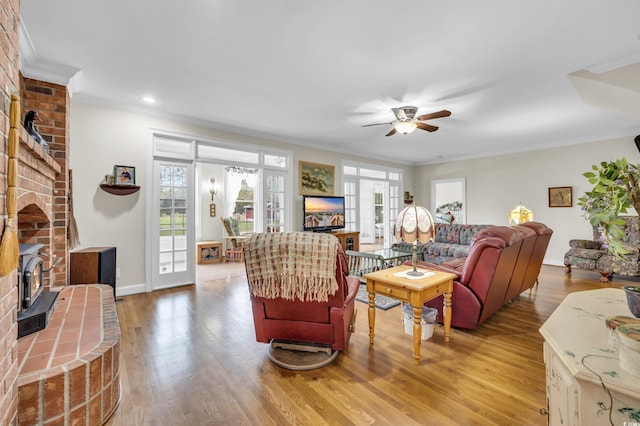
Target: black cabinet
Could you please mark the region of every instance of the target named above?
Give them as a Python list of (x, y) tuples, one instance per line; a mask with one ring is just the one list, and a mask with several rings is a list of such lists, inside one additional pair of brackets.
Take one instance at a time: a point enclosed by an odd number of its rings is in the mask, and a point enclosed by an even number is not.
[(114, 298), (116, 294), (116, 247), (91, 247), (70, 253), (70, 284), (108, 284), (113, 288)]

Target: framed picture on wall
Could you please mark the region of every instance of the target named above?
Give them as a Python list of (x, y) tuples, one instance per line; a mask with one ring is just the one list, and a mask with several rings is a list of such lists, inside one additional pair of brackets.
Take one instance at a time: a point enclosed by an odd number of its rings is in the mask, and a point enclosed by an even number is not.
[(299, 191), (300, 195), (334, 195), (334, 189), (335, 167), (332, 165), (328, 165), (299, 161), (299, 176), (298, 180), (299, 184)]
[(549, 207), (572, 207), (572, 187), (549, 187), (548, 190), (548, 197)]
[(135, 167), (132, 166), (116, 165), (114, 167), (114, 183), (117, 185), (135, 185)]

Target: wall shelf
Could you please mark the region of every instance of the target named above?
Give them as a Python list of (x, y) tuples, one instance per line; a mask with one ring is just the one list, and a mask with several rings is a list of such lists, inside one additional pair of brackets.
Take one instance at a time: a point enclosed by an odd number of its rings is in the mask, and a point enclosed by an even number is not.
[(135, 185), (126, 185), (104, 184), (100, 184), (100, 188), (105, 191), (112, 194), (117, 195), (129, 195), (139, 191), (141, 186)]

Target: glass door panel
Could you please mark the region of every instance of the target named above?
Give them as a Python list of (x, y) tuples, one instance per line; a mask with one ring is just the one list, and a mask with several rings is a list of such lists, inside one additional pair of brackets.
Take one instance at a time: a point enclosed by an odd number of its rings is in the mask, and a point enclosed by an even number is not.
[(154, 183), (155, 191), (154, 208), (158, 213), (154, 217), (154, 237), (152, 261), (152, 289), (165, 288), (194, 282), (195, 274), (193, 262), (188, 260), (194, 257), (192, 247), (194, 243), (193, 233), (193, 189), (189, 187), (192, 174), (192, 168), (191, 164), (169, 163), (157, 161), (154, 164)]
[(264, 172), (265, 178), (265, 221), (265, 232), (285, 232), (286, 217), (285, 202), (286, 200), (285, 175), (281, 173), (267, 170)]
[(274, 175), (265, 173), (266, 183), (265, 187), (266, 213), (265, 223), (267, 232), (283, 232), (285, 224), (284, 215), (285, 189), (285, 181), (284, 176)]

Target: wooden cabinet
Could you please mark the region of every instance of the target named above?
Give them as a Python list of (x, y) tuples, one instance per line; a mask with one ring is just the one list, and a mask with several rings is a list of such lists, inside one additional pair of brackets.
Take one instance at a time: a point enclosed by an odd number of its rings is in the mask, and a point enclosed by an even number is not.
[(584, 291), (569, 294), (542, 326), (540, 332), (545, 339), (544, 346), (549, 425), (610, 425), (637, 424), (640, 411), (640, 377), (635, 376), (621, 368), (619, 361), (619, 349), (609, 338), (608, 331), (605, 324), (605, 318), (619, 315), (631, 316), (623, 290), (610, 288)]
[(348, 250), (359, 251), (359, 231), (351, 232), (353, 231), (333, 231), (332, 235), (336, 236), (340, 242), (344, 251)]
[(114, 298), (116, 293), (116, 247), (92, 247), (70, 253), (70, 284), (108, 284), (113, 288)]

